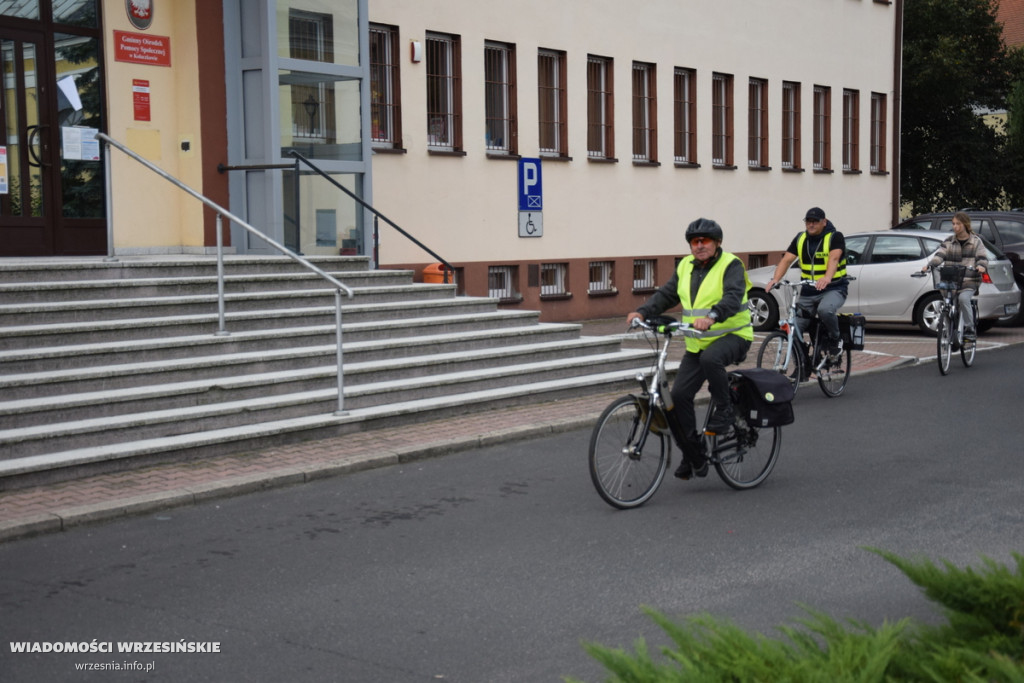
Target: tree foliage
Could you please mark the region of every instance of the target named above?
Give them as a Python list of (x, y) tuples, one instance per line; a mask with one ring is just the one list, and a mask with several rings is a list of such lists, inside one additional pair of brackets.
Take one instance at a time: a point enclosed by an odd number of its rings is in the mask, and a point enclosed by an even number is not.
[(916, 213), (935, 210), (953, 210), (966, 207), (995, 208), (1005, 196), (1024, 185), (1020, 171), (1024, 170), (1004, 126), (994, 126), (982, 116), (983, 112), (1006, 110), (1015, 82), (1024, 80), (1020, 51), (1007, 51), (995, 15), (997, 0), (905, 0), (904, 23), (901, 154), (901, 198)]

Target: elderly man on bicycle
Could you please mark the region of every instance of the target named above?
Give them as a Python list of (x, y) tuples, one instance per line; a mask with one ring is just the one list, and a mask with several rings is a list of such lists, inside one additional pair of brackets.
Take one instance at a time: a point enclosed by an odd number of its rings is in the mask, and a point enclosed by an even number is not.
[(782, 279), (793, 262), (799, 259), (802, 280), (814, 280), (814, 285), (804, 285), (800, 292), (798, 325), (801, 336), (805, 333), (810, 320), (814, 315), (818, 315), (829, 337), (826, 348), (827, 352), (834, 357), (838, 357), (843, 349), (837, 313), (844, 304), (848, 294), (848, 284), (846, 274), (845, 238), (826, 217), (822, 208), (814, 207), (805, 212), (805, 230), (794, 237), (776, 268), (772, 278), (767, 284), (768, 292)]
[(723, 232), (718, 222), (700, 217), (688, 226), (685, 236), (692, 253), (681, 260), (674, 275), (636, 311), (627, 315), (627, 324), (638, 318), (642, 320), (659, 315), (681, 303), (682, 309), (681, 319), (707, 334), (699, 338), (687, 337), (685, 353), (671, 391), (674, 408), (667, 417), (684, 457), (674, 476), (684, 479), (707, 474), (708, 464), (697, 433), (694, 400), (705, 379), (717, 412), (705, 429), (710, 433), (727, 434), (735, 418), (730, 396), (727, 366), (742, 361), (754, 340), (747, 295), (751, 285), (743, 263), (738, 257), (721, 249)]

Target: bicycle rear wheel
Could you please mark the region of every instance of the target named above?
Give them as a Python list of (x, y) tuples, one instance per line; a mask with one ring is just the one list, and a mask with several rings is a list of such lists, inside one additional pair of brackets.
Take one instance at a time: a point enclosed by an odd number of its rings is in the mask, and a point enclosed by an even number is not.
[(658, 425), (668, 425), (660, 408), (653, 408), (658, 414), (648, 421), (646, 402), (633, 396), (625, 396), (612, 402), (603, 412), (593, 430), (589, 447), (589, 466), (592, 482), (603, 500), (614, 507), (624, 509), (638, 507), (647, 501), (657, 490), (664, 478), (670, 459), (670, 435), (667, 428)]
[(782, 433), (781, 427), (752, 427), (739, 419), (733, 433), (723, 439), (715, 436), (707, 436), (711, 460), (720, 478), (729, 486), (738, 490), (754, 488), (763, 482), (773, 470), (781, 451)]
[(842, 394), (846, 387), (850, 376), (852, 353), (849, 349), (844, 349), (837, 361), (827, 360), (818, 373), (819, 386), (827, 397), (837, 397)]
[(939, 316), (937, 327), (937, 360), (941, 374), (944, 375), (948, 374), (952, 353), (952, 340), (953, 330), (948, 312), (944, 311)]
[(787, 363), (788, 335), (781, 330), (774, 330), (764, 339), (759, 349), (757, 359), (757, 367), (771, 369), (782, 373), (788, 377), (793, 385), (794, 394), (799, 386), (803, 374), (802, 351), (795, 343)]

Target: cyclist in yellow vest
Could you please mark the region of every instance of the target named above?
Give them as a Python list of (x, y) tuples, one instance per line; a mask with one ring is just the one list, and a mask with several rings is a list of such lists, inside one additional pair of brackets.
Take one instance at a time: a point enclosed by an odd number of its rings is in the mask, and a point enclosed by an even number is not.
[(708, 337), (686, 338), (686, 350), (671, 390), (674, 407), (669, 421), (674, 435), (683, 453), (683, 461), (674, 474), (681, 479), (707, 475), (708, 464), (696, 431), (695, 396), (706, 379), (711, 398), (717, 409), (707, 430), (720, 434), (727, 433), (735, 421), (729, 390), (727, 366), (743, 360), (754, 338), (747, 296), (750, 284), (743, 262), (737, 257), (722, 250), (723, 231), (718, 222), (700, 217), (686, 229), (686, 238), (692, 253), (682, 259), (671, 279), (634, 312), (627, 315), (627, 324), (637, 318), (644, 320), (661, 314), (677, 305), (682, 307), (681, 320), (702, 331), (709, 331)]
[(799, 259), (802, 280), (814, 280), (814, 285), (804, 285), (800, 293), (798, 324), (801, 334), (806, 332), (809, 320), (817, 313), (829, 337), (827, 351), (835, 357), (842, 352), (842, 343), (837, 315), (838, 311), (845, 303), (848, 292), (848, 283), (846, 276), (845, 238), (826, 217), (825, 212), (821, 208), (813, 207), (805, 215), (805, 231), (797, 234), (790, 244), (776, 268), (772, 278), (766, 285), (769, 292), (779, 280), (784, 278), (791, 265)]

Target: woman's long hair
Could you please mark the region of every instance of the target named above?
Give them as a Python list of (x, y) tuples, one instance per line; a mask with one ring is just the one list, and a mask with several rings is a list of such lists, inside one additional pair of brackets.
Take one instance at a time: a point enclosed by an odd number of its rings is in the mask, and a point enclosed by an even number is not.
[(973, 234), (973, 230), (971, 224), (971, 220), (967, 213), (961, 211), (954, 214), (953, 218), (959, 220), (964, 226), (968, 234)]

